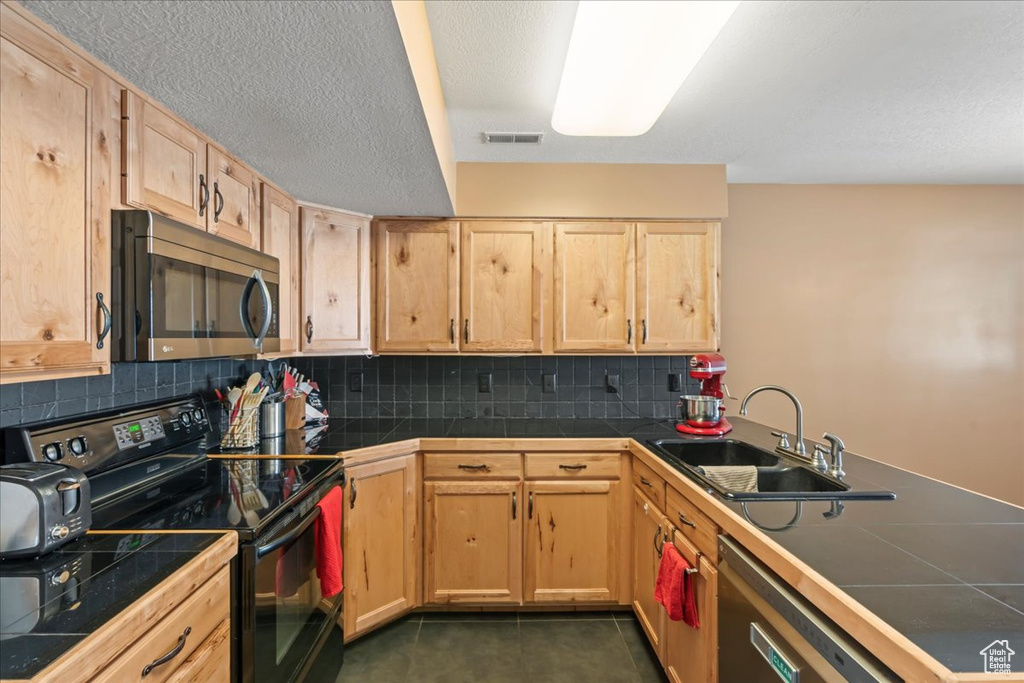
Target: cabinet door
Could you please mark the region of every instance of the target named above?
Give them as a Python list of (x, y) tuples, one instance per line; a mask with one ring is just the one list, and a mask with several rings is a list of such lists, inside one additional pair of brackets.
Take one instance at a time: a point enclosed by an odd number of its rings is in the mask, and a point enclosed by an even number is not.
[(212, 208), (212, 184), (207, 176), (207, 142), (193, 130), (131, 91), (124, 90), (122, 96), (123, 131), (122, 150), (124, 179), (123, 184), (124, 203), (141, 208), (152, 210), (204, 230), (207, 225), (207, 214)]
[(656, 545), (664, 525), (664, 518), (657, 508), (634, 486), (633, 535), (633, 603), (634, 611), (639, 621), (659, 659), (663, 659), (664, 649), (664, 624), (667, 618), (664, 609), (654, 598), (655, 586), (659, 559), (657, 555)]
[(718, 679), (717, 599), (718, 587), (718, 572), (710, 562), (697, 554), (696, 548), (688, 543), (677, 534), (676, 545), (681, 554), (692, 563), (697, 562), (700, 571), (692, 576), (700, 626), (695, 629), (680, 621), (665, 620), (665, 638), (664, 663), (669, 679), (675, 683), (715, 683)]
[(102, 312), (110, 303), (110, 203), (111, 145), (116, 146), (118, 116), (112, 83), (99, 71), (52, 39), (5, 4), (0, 7), (0, 246), (0, 382), (97, 373), (109, 368), (109, 337), (99, 344), (105, 319)]
[(424, 485), (425, 535), (425, 601), (437, 604), (476, 603), (501, 604), (520, 604), (522, 596), (522, 539), (520, 485), (518, 481), (504, 482), (459, 482), (429, 482)]
[(557, 482), (530, 482), (526, 484), (527, 508), (525, 600), (529, 602), (610, 602), (618, 599), (618, 553), (623, 550), (619, 538), (621, 514), (617, 504), (619, 485), (618, 481), (561, 481)]
[(632, 224), (592, 222), (588, 223), (556, 223), (554, 227), (554, 348), (555, 352), (578, 351), (633, 351), (636, 332), (633, 318), (635, 302), (634, 230)]
[(637, 225), (637, 246), (638, 304), (636, 317), (640, 322), (638, 350), (645, 351), (690, 353), (719, 349), (718, 316), (719, 223), (702, 222), (698, 223), (642, 223)]
[(541, 323), (543, 291), (550, 270), (546, 262), (549, 258), (550, 248), (545, 248), (545, 235), (551, 235), (541, 222), (462, 222), (462, 276), (461, 281), (462, 351), (503, 352), (541, 351)]
[(278, 321), (281, 353), (290, 353), (298, 350), (299, 320), (299, 304), (300, 242), (297, 205), (294, 199), (266, 183), (262, 183), (261, 211), (262, 215), (262, 251), (280, 260), (280, 277), (278, 311)]
[(377, 347), (379, 351), (457, 351), (459, 347), (458, 320), (459, 260), (458, 223), (447, 221), (390, 221), (377, 223)]
[(348, 351), (353, 352), (369, 352), (371, 347), (370, 319), (370, 227), (368, 218), (325, 209), (302, 206), (301, 210), (302, 226), (302, 308), (300, 316), (300, 337), (302, 350), (312, 352)]
[(207, 228), (210, 233), (236, 242), (248, 247), (258, 249), (260, 245), (260, 180), (254, 171), (231, 157), (214, 145), (208, 145), (209, 180), (211, 196), (209, 213), (207, 217)]
[(345, 596), (344, 619), (346, 640), (356, 636), (372, 627), (400, 616), (415, 607), (418, 602), (417, 566), (421, 545), (417, 520), (418, 496), (415, 455), (406, 455), (348, 468), (344, 507), (344, 572)]

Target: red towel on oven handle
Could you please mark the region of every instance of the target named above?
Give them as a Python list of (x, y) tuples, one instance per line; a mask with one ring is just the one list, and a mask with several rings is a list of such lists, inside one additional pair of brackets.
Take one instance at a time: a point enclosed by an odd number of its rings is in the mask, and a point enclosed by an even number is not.
[(317, 505), (321, 513), (315, 522), (316, 556), (316, 572), (321, 584), (321, 592), (324, 598), (332, 597), (343, 591), (343, 561), (341, 539), (342, 511), (343, 494), (339, 487), (334, 487), (323, 497)]

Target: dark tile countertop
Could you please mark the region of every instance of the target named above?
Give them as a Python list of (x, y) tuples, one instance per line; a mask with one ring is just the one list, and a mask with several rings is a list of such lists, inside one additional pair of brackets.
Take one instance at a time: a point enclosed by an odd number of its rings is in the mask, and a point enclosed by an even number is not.
[(34, 676), (218, 540), (222, 533), (175, 534), (125, 534), (88, 535), (43, 558), (35, 560), (7, 560), (0, 562), (0, 679), (26, 679)]
[[(770, 535), (772, 539), (956, 673), (983, 671), (982, 649), (995, 640), (1007, 640), (1011, 648), (1024, 647), (1024, 509), (847, 452), (844, 459), (845, 481), (855, 489), (895, 491), (897, 498), (890, 501), (847, 501), (838, 517), (823, 515), (831, 510), (830, 502), (758, 502), (746, 504), (725, 502), (734, 512)], [(673, 421), (650, 419), (542, 419), (486, 418), (426, 419), (364, 418), (332, 423), (318, 449), (323, 454), (418, 438), (633, 438), (640, 442), (661, 438), (688, 438), (675, 431)], [(768, 427), (738, 417), (729, 417), (735, 428), (730, 437), (772, 450), (776, 442)]]

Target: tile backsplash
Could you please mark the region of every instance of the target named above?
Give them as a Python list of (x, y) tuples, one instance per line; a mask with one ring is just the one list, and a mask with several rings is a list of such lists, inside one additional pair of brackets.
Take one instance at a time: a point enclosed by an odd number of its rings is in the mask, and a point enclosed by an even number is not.
[[(432, 355), (428, 356), (386, 356), (367, 358), (359, 356), (301, 357), (292, 359), (292, 364), (318, 382), (331, 417), (557, 417), (561, 418), (642, 417), (674, 417), (679, 393), (695, 393), (699, 385), (687, 375), (687, 356), (576, 356), (570, 357), (530, 356), (506, 357)], [(620, 393), (605, 391), (605, 374), (619, 375)], [(682, 374), (682, 391), (668, 391), (669, 373)], [(542, 375), (555, 373), (555, 393), (542, 391)], [(479, 374), (491, 374), (491, 393), (479, 392)], [(362, 392), (350, 391), (349, 382), (353, 373), (361, 373)]]

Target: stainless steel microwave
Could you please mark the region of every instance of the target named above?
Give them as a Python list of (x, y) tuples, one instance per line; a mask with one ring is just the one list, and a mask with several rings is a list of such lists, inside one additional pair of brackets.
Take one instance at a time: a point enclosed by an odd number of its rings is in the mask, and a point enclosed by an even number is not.
[(278, 259), (146, 210), (116, 210), (112, 219), (112, 265), (113, 321), (111, 354), (113, 361), (151, 361), (252, 355), (280, 350), (278, 311), (280, 265)]

